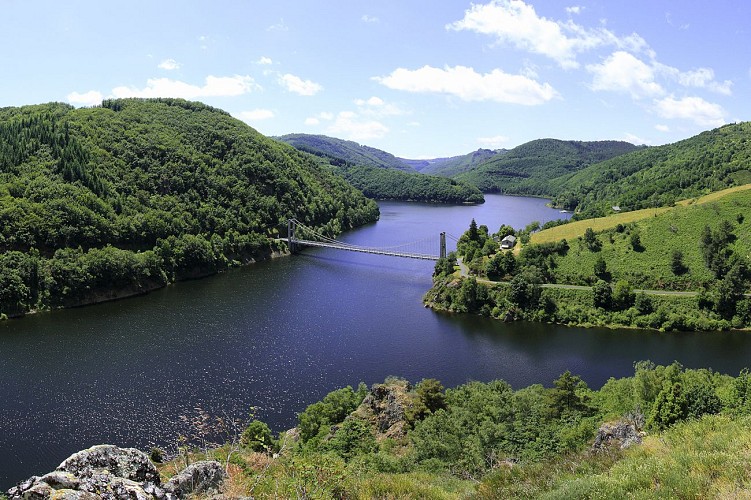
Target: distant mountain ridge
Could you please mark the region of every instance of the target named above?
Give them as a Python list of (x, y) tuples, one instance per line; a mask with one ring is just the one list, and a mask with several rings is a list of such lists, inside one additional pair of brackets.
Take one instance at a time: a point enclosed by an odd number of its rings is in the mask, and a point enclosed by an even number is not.
[(503, 154), (509, 150), (502, 149), (496, 150), (483, 149), (479, 149), (473, 152), (463, 155), (451, 157), (420, 160), (399, 159), (421, 173), (449, 177), (453, 177), (457, 175), (473, 169), (485, 161), (497, 155)]
[(457, 180), (465, 181), (478, 187), (481, 191), (540, 196), (551, 196), (557, 193), (556, 186), (562, 178), (593, 164), (640, 149), (639, 147), (624, 141), (567, 141), (547, 138), (531, 141), (499, 154), (494, 155), (480, 163), (477, 167), (455, 176)]

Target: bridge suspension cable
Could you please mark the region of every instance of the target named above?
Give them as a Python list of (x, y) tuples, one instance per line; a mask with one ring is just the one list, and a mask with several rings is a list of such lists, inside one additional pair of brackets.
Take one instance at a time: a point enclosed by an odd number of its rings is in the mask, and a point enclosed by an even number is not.
[[(295, 219), (289, 219), (288, 224), (288, 235), (287, 242), (293, 252), (296, 246), (310, 246), (325, 247), (358, 252), (427, 260), (437, 260), (445, 255), (445, 238), (443, 234), (438, 245), (435, 238), (425, 238), (416, 241), (388, 246), (378, 247), (372, 247), (356, 245), (331, 238), (301, 223)], [(439, 250), (438, 255), (434, 253), (437, 246)]]

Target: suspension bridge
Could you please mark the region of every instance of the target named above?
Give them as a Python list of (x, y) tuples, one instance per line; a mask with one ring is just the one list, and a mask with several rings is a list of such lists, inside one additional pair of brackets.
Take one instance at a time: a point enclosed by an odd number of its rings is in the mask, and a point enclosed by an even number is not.
[(405, 258), (437, 261), (439, 258), (446, 257), (446, 240), (447, 236), (456, 242), (457, 238), (442, 232), (437, 239), (435, 237), (425, 238), (417, 241), (385, 247), (370, 247), (351, 244), (328, 237), (294, 219), (289, 219), (288, 224), (287, 238), (280, 238), (281, 241), (286, 241), (291, 252), (295, 252), (301, 247), (305, 246), (330, 248), (348, 251)]

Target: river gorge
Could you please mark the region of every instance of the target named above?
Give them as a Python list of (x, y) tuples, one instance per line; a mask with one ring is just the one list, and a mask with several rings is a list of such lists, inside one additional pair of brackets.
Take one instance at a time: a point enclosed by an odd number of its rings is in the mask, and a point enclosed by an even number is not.
[[(293, 256), (263, 262), (201, 280), (180, 283), (140, 297), (76, 309), (37, 314), (0, 323), (0, 489), (5, 490), (21, 479), (53, 469), (72, 452), (100, 443), (146, 448), (156, 445), (170, 449), (184, 431), (179, 416), (194, 416), (198, 407), (214, 415), (246, 417), (251, 410), (277, 432), (295, 425), (296, 414), (334, 389), (362, 381), (370, 385), (394, 374), (415, 382), (426, 377), (438, 378), (447, 388), (471, 380), (505, 379), (517, 388), (536, 383), (548, 385), (566, 369), (581, 376), (590, 386), (599, 387), (609, 378), (633, 374), (633, 361), (647, 359), (663, 364), (677, 360), (689, 367), (706, 367), (736, 375), (751, 356), (751, 337), (746, 333), (660, 333), (631, 330), (586, 329), (527, 323), (508, 324), (477, 316), (438, 314), (422, 306), (421, 298), (431, 285), (432, 262), (312, 248)], [(451, 206), (381, 201), (381, 221), (344, 234), (339, 238), (355, 245), (388, 246), (437, 235), (443, 231), (459, 236), (474, 218), (494, 231), (502, 224), (522, 227), (534, 220), (542, 222), (564, 216), (540, 199), (487, 195), (485, 205)]]

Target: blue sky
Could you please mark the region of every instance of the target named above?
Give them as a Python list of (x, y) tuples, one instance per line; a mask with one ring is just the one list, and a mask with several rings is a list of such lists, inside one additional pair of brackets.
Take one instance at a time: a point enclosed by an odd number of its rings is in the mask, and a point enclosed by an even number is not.
[(169, 96), (201, 101), (226, 110), (268, 136), (297, 132), (328, 135), (356, 141), (408, 158), (428, 158), (464, 154), (479, 148), (509, 148), (540, 137), (585, 140), (617, 139), (652, 145), (674, 142), (726, 123), (751, 119), (751, 2), (744, 0), (582, 1), (488, 0), (475, 3), (456, 0), (346, 0), (80, 1), (0, 0), (0, 66), (4, 69), (0, 107), (58, 101), (89, 107), (108, 97)]

